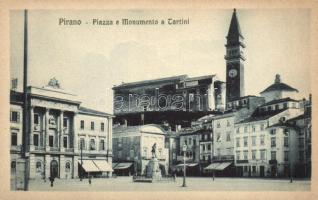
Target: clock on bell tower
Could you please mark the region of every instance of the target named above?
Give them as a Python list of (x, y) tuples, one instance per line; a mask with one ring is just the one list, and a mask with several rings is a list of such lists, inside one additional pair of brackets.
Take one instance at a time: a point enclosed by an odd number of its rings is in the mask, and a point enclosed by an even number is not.
[(245, 58), (243, 52), (245, 45), (243, 42), (244, 38), (241, 33), (240, 26), (236, 14), (236, 9), (234, 9), (230, 25), (229, 31), (227, 36), (226, 51), (225, 59), (226, 61), (226, 101), (228, 102), (238, 98), (244, 96), (244, 64)]

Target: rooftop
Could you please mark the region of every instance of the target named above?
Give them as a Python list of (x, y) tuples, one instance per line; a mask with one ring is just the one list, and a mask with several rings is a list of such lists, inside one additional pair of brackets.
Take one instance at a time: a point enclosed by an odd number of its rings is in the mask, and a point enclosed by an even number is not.
[(246, 123), (256, 121), (260, 121), (268, 119), (271, 117), (272, 117), (287, 110), (288, 109), (284, 109), (280, 110), (275, 110), (264, 112), (260, 112), (257, 110), (248, 118), (238, 122), (239, 123)]
[(286, 98), (273, 100), (266, 103), (260, 106), (265, 106), (279, 103), (284, 102), (292, 101), (293, 102), (299, 102), (297, 100), (293, 99), (292, 99), (289, 97)]
[(273, 91), (293, 91), (298, 92), (298, 90), (286, 84), (281, 82), (281, 79), (279, 74), (276, 74), (275, 80), (274, 84), (273, 84), (268, 87), (263, 91), (261, 93)]
[(84, 107), (80, 106), (82, 107), (79, 107), (79, 113), (82, 114), (87, 114), (106, 117), (111, 117), (112, 115), (108, 113), (99, 111), (92, 109)]

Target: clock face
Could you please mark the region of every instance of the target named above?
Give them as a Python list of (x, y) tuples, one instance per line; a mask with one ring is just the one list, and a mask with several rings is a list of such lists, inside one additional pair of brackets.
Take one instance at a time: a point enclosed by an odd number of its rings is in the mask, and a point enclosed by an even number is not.
[(229, 70), (229, 76), (232, 78), (236, 76), (237, 76), (237, 70), (236, 69), (233, 69)]

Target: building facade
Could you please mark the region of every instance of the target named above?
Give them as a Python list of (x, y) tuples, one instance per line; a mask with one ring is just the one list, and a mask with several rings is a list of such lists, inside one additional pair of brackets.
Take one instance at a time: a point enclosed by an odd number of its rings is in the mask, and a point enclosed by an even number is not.
[(113, 133), (113, 146), (114, 154), (113, 158), (114, 164), (114, 169), (116, 174), (121, 175), (139, 174), (144, 175), (146, 174), (146, 169), (149, 162), (152, 158), (152, 148), (154, 144), (156, 144), (157, 154), (157, 159), (158, 159), (162, 175), (166, 175), (168, 173), (169, 165), (169, 150), (165, 146), (165, 133), (159, 126), (155, 125), (133, 126), (121, 126), (114, 126)]
[[(47, 86), (41, 88), (32, 86), (28, 87), (28, 107), (27, 128), (28, 139), (27, 148), (29, 176), (30, 179), (45, 179), (49, 177), (66, 178), (77, 178), (82, 170), (79, 169), (82, 165), (80, 157), (81, 153), (79, 145), (80, 139), (83, 135), (89, 135), (98, 138), (105, 138), (104, 143), (105, 143), (104, 150), (99, 149), (95, 149), (95, 152), (91, 151), (83, 151), (82, 157), (89, 159), (96, 167), (96, 172), (111, 174), (112, 153), (111, 142), (109, 138), (112, 138), (112, 115), (86, 108), (80, 107), (81, 102), (78, 100), (77, 96), (66, 92), (58, 87), (56, 79), (52, 79)], [(22, 137), (22, 98), (22, 93), (15, 91), (11, 91), (10, 100), (10, 122), (11, 144), (10, 150), (11, 160), (11, 170), (13, 177), (16, 173), (16, 164), (21, 157)], [(80, 122), (88, 120), (88, 117), (91, 122), (97, 123), (102, 122), (104, 125), (103, 131), (97, 128), (94, 132), (81, 132)], [(93, 163), (93, 160), (102, 160), (97, 164)]]

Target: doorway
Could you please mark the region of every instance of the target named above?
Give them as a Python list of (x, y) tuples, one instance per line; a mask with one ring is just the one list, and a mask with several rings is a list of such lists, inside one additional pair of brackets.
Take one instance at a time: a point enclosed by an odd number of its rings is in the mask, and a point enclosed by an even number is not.
[(265, 167), (264, 166), (260, 166), (260, 177), (264, 177), (265, 175)]
[(58, 177), (58, 162), (56, 160), (52, 160), (50, 166), (50, 176), (55, 178)]

